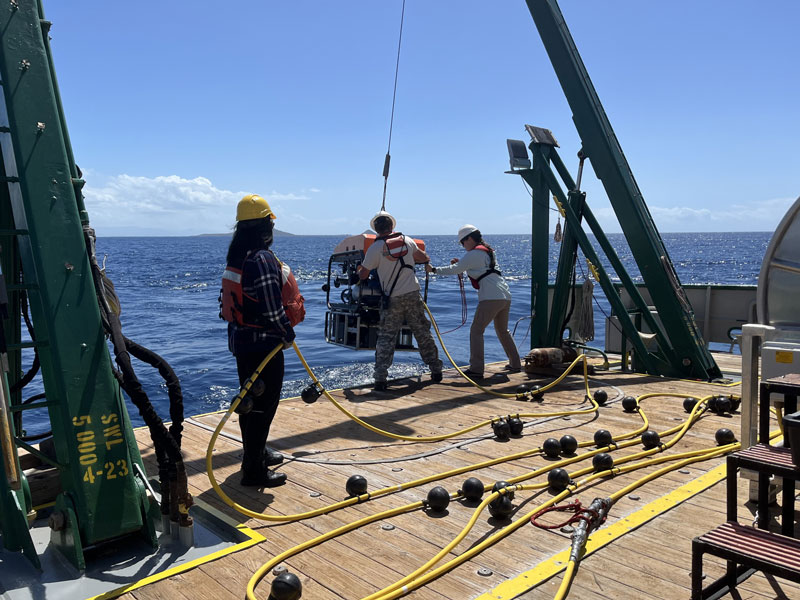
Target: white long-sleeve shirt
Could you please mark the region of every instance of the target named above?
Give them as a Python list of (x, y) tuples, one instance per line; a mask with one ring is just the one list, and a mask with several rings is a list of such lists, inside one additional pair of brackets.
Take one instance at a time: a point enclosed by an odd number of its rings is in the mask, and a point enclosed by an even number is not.
[[(463, 257), (456, 263), (449, 266), (436, 267), (436, 274), (446, 275), (466, 272), (469, 277), (476, 279), (488, 270), (491, 261), (489, 253), (479, 249), (474, 249), (465, 253)], [(508, 286), (501, 275), (491, 273), (479, 281), (478, 300), (511, 300), (511, 294)], [(500, 271), (499, 266), (496, 261), (495, 268)]]

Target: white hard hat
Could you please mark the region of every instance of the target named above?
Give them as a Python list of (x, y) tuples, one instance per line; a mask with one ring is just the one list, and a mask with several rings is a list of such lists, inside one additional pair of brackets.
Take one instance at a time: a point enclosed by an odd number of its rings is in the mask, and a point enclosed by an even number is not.
[(460, 228), (458, 232), (458, 241), (460, 242), (469, 235), (474, 232), (479, 230), (474, 225), (466, 224)]
[(378, 218), (383, 217), (388, 218), (391, 222), (391, 227), (393, 231), (396, 225), (396, 221), (394, 217), (389, 213), (383, 210), (381, 210), (374, 215), (370, 222), (370, 225), (373, 230), (376, 230), (375, 223)]

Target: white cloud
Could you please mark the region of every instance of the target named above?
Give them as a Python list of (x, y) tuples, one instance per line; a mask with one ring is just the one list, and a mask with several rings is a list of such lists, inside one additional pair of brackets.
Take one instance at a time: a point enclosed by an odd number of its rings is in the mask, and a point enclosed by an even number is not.
[[(774, 198), (763, 200), (729, 205), (724, 210), (717, 208), (703, 208), (683, 206), (664, 207), (660, 206), (650, 206), (649, 210), (659, 231), (664, 232), (672, 232), (689, 231), (693, 232), (734, 231), (771, 231), (775, 229), (783, 216), (795, 200), (791, 198)], [(614, 211), (609, 205), (598, 209), (593, 209), (595, 215), (607, 232), (619, 232), (620, 228)]]
[[(226, 190), (215, 187), (209, 179), (202, 177), (187, 179), (174, 175), (151, 178), (124, 174), (105, 178), (94, 173), (84, 189), (86, 206), (93, 226), (100, 235), (191, 235), (205, 233), (220, 233), (230, 230), (234, 224), (235, 206), (239, 199), (249, 191)], [(304, 194), (280, 193), (274, 190), (265, 196), (278, 215), (283, 203), (308, 199)]]

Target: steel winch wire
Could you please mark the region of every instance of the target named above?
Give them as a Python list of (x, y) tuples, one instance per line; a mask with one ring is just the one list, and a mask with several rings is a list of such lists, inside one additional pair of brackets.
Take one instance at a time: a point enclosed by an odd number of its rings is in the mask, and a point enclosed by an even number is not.
[[(487, 394), (503, 398), (524, 399), (532, 395), (531, 391), (524, 394), (513, 394), (496, 392), (479, 384), (469, 377), (464, 372), (456, 363), (445, 346), (443, 339), (435, 319), (427, 304), (422, 303), (431, 320), (433, 326), (443, 350), (448, 359), (459, 374), (476, 388)], [(583, 362), (584, 379), (585, 383), (586, 398), (593, 401), (591, 395), (588, 385), (588, 365), (587, 358), (584, 354), (580, 354), (559, 377), (552, 382), (540, 388), (537, 393), (544, 393), (562, 381), (571, 371), (579, 360)]]
[[(512, 489), (526, 490), (546, 488), (548, 484), (520, 485), (516, 483), (542, 474), (556, 468), (584, 460), (598, 453), (638, 444), (640, 440), (630, 440), (619, 444), (620, 440), (631, 437), (648, 428), (646, 416), (642, 410), (637, 410), (644, 422), (644, 426), (631, 433), (615, 437), (612, 444), (580, 455), (559, 461), (515, 478), (508, 480), (509, 487), (493, 493), (476, 509), (470, 522), (460, 536), (452, 542), (428, 563), (401, 581), (416, 577), (421, 570), (426, 570), (459, 543), (472, 527), (483, 509), (494, 499)], [(347, 524), (284, 552), (262, 566), (252, 577), (247, 588), (247, 598), (255, 600), (255, 587), (274, 566), (291, 557), (328, 540), (353, 530), (369, 523), (388, 518), (423, 507), (427, 503), (421, 501), (379, 513)], [(692, 424), (698, 420), (705, 409), (705, 404), (710, 396), (699, 401), (684, 423), (661, 433), (662, 437), (678, 433), (674, 440), (655, 448), (624, 457), (617, 462), (622, 463), (663, 451), (675, 444), (682, 437)], [(657, 396), (667, 396), (683, 398), (691, 396), (687, 394), (662, 394), (655, 393), (641, 396), (638, 401)], [(572, 476), (579, 476), (593, 471), (593, 467), (574, 472)], [(408, 591), (422, 585), (430, 579), (426, 579), (423, 583), (416, 584), (411, 588), (405, 587), (401, 589)], [(461, 490), (450, 494), (452, 499), (461, 497)], [(592, 446), (593, 442), (588, 441), (579, 444), (579, 447)], [(396, 589), (405, 584), (396, 582), (390, 589)], [(375, 594), (386, 593), (389, 588), (386, 588)], [(491, 486), (486, 484), (483, 491), (488, 491)], [(469, 470), (476, 470), (479, 465), (473, 465)], [(680, 456), (667, 457), (673, 461)], [(406, 592), (397, 595), (385, 596), (394, 598)], [(519, 454), (531, 454), (531, 451)], [(625, 471), (617, 467), (621, 473)], [(702, 451), (693, 451), (695, 454)], [(556, 501), (562, 498), (557, 496)], [(498, 461), (485, 461), (494, 463)], [(372, 599), (375, 595), (367, 597)], [(499, 541), (503, 536), (494, 541)], [(610, 472), (604, 472), (607, 476)]]

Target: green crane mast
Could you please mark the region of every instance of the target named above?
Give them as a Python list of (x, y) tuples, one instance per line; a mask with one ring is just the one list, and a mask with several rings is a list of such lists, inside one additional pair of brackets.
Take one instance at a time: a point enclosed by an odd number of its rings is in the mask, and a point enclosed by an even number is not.
[[(51, 540), (77, 568), (85, 568), (83, 548), (135, 532), (156, 545), (152, 506), (147, 496), (141, 460), (107, 346), (92, 266), (93, 248), (81, 191), (83, 183), (73, 157), (50, 53), (48, 33), (50, 25), (38, 0), (11, 0), (0, 11), (0, 103), (0, 145), (1, 153), (0, 220), (2, 267), (9, 293), (8, 311), (2, 323), (9, 370), (2, 373), (2, 404), (0, 424), (4, 468), (0, 474), (0, 526), (5, 547), (22, 551), (39, 566), (26, 525), (31, 506), (16, 452), (19, 446), (49, 462), (53, 461), (22, 440), (12, 418), (25, 410), (46, 407), (49, 413), (61, 488), (51, 521)], [(20, 378), (21, 349), (34, 347), (40, 362), (46, 399), (31, 403), (21, 404), (19, 392), (10, 395), (6, 377), (13, 386)], [(35, 336), (31, 343), (20, 340), (20, 297), (29, 298)]]
[[(722, 376), (720, 371), (698, 332), (693, 312), (665, 247), (568, 29), (556, 0), (526, 0), (529, 9), (573, 114), (573, 120), (582, 141), (580, 171), (576, 184), (556, 151), (558, 144), (547, 129), (526, 126), (531, 137), (532, 167), (515, 170), (533, 189), (533, 262), (532, 303), (535, 313), (532, 337), (532, 347), (560, 345), (570, 292), (577, 246), (596, 269), (599, 282), (610, 302), (626, 338), (634, 349), (634, 368), (650, 374), (711, 380)], [(606, 191), (658, 315), (657, 320), (636, 288), (587, 204), (585, 195), (579, 188), (584, 157), (588, 159)], [(557, 271), (552, 304), (548, 308), (548, 208), (551, 195), (555, 196), (565, 213), (566, 226)], [(619, 295), (582, 226), (583, 221), (587, 224), (636, 306), (633, 317), (623, 305)], [(637, 325), (642, 319), (653, 334), (642, 336)], [(568, 191), (564, 193), (556, 172)]]

